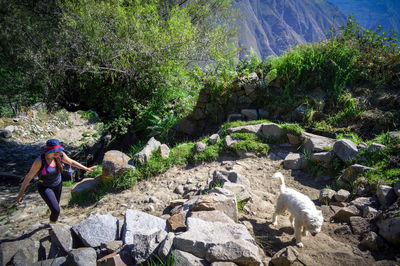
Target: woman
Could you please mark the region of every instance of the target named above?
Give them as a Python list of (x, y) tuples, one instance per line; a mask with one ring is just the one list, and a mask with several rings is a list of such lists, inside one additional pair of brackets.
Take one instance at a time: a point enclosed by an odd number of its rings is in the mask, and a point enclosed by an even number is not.
[(22, 202), (22, 197), (25, 190), (29, 183), (40, 170), (39, 176), (38, 189), (39, 193), (50, 209), (51, 213), (50, 218), (50, 223), (53, 224), (57, 223), (58, 217), (60, 213), (60, 209), (59, 205), (62, 188), (62, 181), (61, 174), (63, 170), (63, 163), (65, 163), (86, 171), (92, 172), (98, 166), (93, 166), (88, 168), (73, 160), (66, 155), (63, 151), (64, 149), (61, 145), (59, 140), (55, 139), (51, 139), (46, 142), (46, 149), (34, 162), (29, 172), (26, 176), (21, 186), (17, 199), (18, 204)]

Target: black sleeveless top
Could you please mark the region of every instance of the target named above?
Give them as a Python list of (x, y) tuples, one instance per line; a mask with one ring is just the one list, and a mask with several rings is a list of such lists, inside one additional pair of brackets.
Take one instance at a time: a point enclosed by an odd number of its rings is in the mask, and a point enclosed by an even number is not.
[[(56, 166), (50, 166), (47, 162), (45, 158), (44, 154), (43, 154), (38, 157), (40, 158), (42, 162), (42, 166), (39, 175), (39, 184), (43, 186), (49, 187), (53, 187), (58, 185), (62, 182), (61, 173), (58, 173)], [(61, 156), (61, 161), (62, 159), (62, 154)]]

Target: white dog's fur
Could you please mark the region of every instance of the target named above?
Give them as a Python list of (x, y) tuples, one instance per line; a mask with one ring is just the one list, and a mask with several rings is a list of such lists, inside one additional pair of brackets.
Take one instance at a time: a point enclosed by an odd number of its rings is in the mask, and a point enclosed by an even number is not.
[(281, 185), (280, 189), (281, 193), (278, 198), (274, 214), (273, 215), (273, 225), (276, 226), (277, 224), (277, 219), (278, 215), (282, 215), (287, 209), (290, 213), (290, 221), (295, 233), (296, 243), (297, 247), (303, 247), (301, 240), (301, 236), (307, 236), (307, 230), (314, 236), (320, 232), (323, 221), (322, 211), (316, 209), (315, 204), (305, 195), (290, 188), (286, 188), (283, 175), (279, 171), (272, 176), (275, 178), (279, 178)]

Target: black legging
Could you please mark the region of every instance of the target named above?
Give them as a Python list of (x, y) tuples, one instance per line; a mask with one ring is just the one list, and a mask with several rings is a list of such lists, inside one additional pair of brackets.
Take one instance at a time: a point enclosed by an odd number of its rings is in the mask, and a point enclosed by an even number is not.
[(60, 183), (60, 184), (54, 187), (46, 187), (39, 184), (37, 185), (39, 193), (50, 209), (51, 210), (50, 221), (52, 222), (56, 222), (60, 213), (60, 209), (59, 205), (62, 189), (62, 183)]

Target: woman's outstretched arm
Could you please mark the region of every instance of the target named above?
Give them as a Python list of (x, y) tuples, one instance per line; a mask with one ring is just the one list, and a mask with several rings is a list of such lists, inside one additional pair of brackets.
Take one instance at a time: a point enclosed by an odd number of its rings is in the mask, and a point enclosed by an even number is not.
[(63, 152), (63, 156), (62, 160), (63, 162), (72, 166), (86, 171), (91, 172), (96, 168), (97, 168), (97, 165), (89, 167), (89, 168), (84, 166), (78, 162), (70, 158)]
[(37, 158), (34, 162), (29, 172), (28, 173), (25, 177), (21, 185), (21, 186), (20, 190), (18, 194), (17, 201), (18, 204), (22, 202), (22, 197), (25, 190), (30, 182), (40, 169), (42, 164), (41, 159)]

